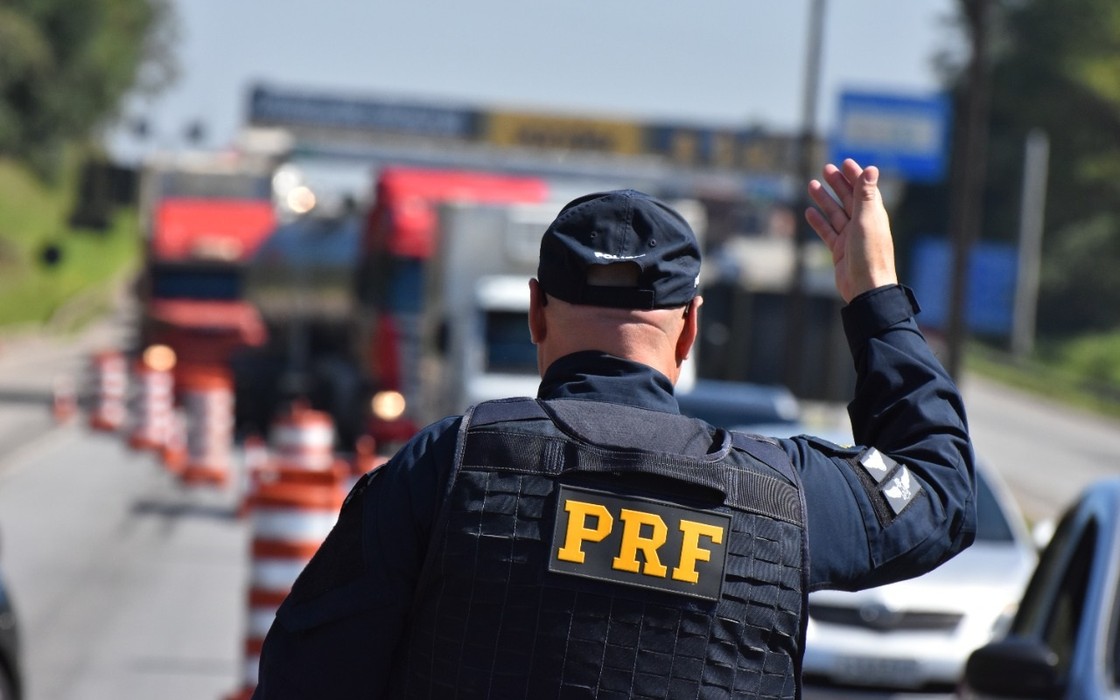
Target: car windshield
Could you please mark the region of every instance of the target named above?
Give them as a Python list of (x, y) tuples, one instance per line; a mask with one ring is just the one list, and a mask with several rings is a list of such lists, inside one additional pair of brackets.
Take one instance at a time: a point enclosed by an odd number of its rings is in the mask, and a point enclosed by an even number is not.
[(735, 428), (760, 424), (773, 425), (793, 422), (796, 415), (796, 407), (788, 405), (784, 394), (772, 387), (732, 381), (700, 380), (692, 390), (675, 394), (682, 414), (705, 421), (711, 425), (727, 428)]
[(977, 473), (977, 526), (976, 541), (999, 542), (1008, 542), (1014, 540), (1014, 534), (1005, 514), (982, 471)]

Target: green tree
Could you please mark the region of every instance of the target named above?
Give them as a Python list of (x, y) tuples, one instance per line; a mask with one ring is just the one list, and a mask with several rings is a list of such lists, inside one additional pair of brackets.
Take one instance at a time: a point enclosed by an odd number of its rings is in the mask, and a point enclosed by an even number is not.
[[(1041, 128), (1051, 140), (1038, 324), (1039, 334), (1053, 339), (1120, 327), (1120, 285), (1115, 284), (1112, 271), (1120, 267), (1120, 106), (1120, 5), (1113, 0), (960, 0), (962, 31), (967, 37), (969, 13), (985, 3), (990, 11), (988, 50), (988, 120), (983, 217), (979, 233), (982, 240), (1017, 241), (1025, 142), (1030, 131)], [(940, 204), (947, 201), (949, 182), (938, 188), (912, 188), (901, 209), (899, 219), (919, 231), (948, 231), (949, 223)], [(968, 76), (967, 61), (945, 65), (948, 86), (957, 99), (958, 130)], [(967, 167), (976, 154), (954, 153)]]
[(167, 0), (0, 0), (0, 156), (22, 161), (42, 175), (53, 173), (64, 145), (89, 139), (97, 130), (115, 118), (123, 97), (132, 90), (151, 92), (166, 86), (175, 76), (175, 64), (170, 52), (176, 26)]
[(1013, 240), (1017, 233), (1024, 145), (1028, 132), (1039, 127), (1049, 136), (1051, 146), (1046, 211), (1042, 285), (1038, 320), (1040, 333), (1056, 337), (1120, 326), (1120, 285), (1115, 284), (1113, 271), (1120, 265), (1120, 218), (1116, 215), (1120, 194), (1120, 7), (1112, 0), (1033, 0), (1002, 3), (1002, 36), (993, 54), (988, 191), (984, 230), (987, 237)]

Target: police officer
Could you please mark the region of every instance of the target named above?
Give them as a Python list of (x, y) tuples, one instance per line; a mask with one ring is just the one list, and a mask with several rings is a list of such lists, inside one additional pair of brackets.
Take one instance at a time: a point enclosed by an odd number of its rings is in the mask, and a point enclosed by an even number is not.
[(960, 395), (917, 330), (913, 297), (897, 283), (889, 224), (877, 186), (878, 171), (849, 161), (823, 169), (836, 200), (813, 180), (808, 221), (832, 252), (846, 333), (859, 378), (850, 411), (856, 447), (845, 448), (808, 436), (777, 440), (732, 433), (680, 415), (672, 389), (697, 334), (699, 249), (689, 225), (664, 203), (630, 189), (585, 196), (567, 204), (543, 235), (537, 279), (531, 281), (530, 329), (542, 374), (538, 397), (484, 403), (425, 428), (383, 467), (367, 475), (351, 492), (332, 531), (278, 612), (263, 648), (256, 698), (552, 698), (799, 697), (808, 591), (824, 588), (857, 589), (924, 574), (971, 543), (975, 527), (973, 454)]

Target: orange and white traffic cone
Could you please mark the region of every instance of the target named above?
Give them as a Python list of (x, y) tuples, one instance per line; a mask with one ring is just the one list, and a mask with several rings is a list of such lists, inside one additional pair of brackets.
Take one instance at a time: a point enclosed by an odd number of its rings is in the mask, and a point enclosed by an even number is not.
[(92, 429), (107, 432), (115, 432), (121, 429), (126, 418), (127, 372), (127, 362), (123, 353), (112, 350), (105, 350), (94, 355), (91, 360), (91, 379), (94, 403), (89, 418), (89, 424)]
[(324, 475), (336, 480), (340, 489), (346, 490), (345, 480), (352, 467), (334, 454), (334, 422), (328, 413), (309, 408), (304, 402), (296, 402), (275, 420), (271, 428), (269, 441), (270, 457), (266, 466), (256, 474), (256, 481), (286, 481), (307, 482), (310, 474), (310, 481), (318, 483)]
[(141, 360), (136, 363), (134, 370), (136, 393), (133, 399), (132, 423), (133, 427), (127, 441), (132, 449), (161, 451), (171, 439), (174, 428), (174, 387), (172, 372), (168, 369), (156, 368)]
[(78, 403), (77, 392), (72, 379), (64, 374), (55, 378), (52, 384), (52, 413), (54, 420), (58, 423), (66, 423), (73, 419), (78, 411)]
[(335, 524), (344, 497), (333, 472), (305, 470), (300, 481), (263, 481), (251, 500), (251, 564), (247, 601), (248, 607), (243, 666), (243, 687), (227, 698), (237, 700), (250, 697), (257, 683), (260, 654), (264, 639), (279, 607), (290, 591), (295, 581)]
[(251, 501), (259, 489), (260, 484), (271, 467), (271, 455), (266, 441), (260, 435), (254, 434), (245, 438), (243, 448), (242, 477), (242, 499), (238, 511), (238, 517), (245, 517), (249, 512)]
[(186, 457), (180, 477), (185, 483), (193, 485), (205, 483), (223, 485), (230, 481), (232, 468), (232, 454), (234, 419), (234, 398), (232, 378), (228, 370), (217, 366), (209, 367), (199, 366), (180, 372), (181, 399), (187, 419)]
[(176, 409), (172, 413), (170, 430), (166, 442), (161, 449), (161, 458), (165, 469), (172, 474), (181, 475), (185, 467), (187, 459), (187, 421), (184, 411)]
[(330, 415), (322, 411), (312, 409), (301, 402), (296, 402), (290, 409), (275, 420), (270, 431), (270, 444), (276, 460), (283, 469), (328, 470), (335, 465), (334, 446), (335, 434), (333, 421)]

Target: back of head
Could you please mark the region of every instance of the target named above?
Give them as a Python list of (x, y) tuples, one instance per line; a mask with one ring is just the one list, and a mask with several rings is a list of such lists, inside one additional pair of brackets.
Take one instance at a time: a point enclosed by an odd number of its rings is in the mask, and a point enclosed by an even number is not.
[[(695, 234), (683, 217), (663, 202), (636, 190), (619, 190), (582, 196), (566, 205), (545, 232), (541, 242), (538, 277), (542, 290), (551, 297), (576, 305), (642, 310), (675, 308), (687, 305), (697, 295), (700, 266), (700, 250)], [(627, 269), (637, 271), (631, 283), (626, 283)]]
[(596, 350), (650, 365), (675, 380), (695, 336), (695, 315), (686, 312), (699, 304), (697, 297), (700, 259), (698, 240), (687, 222), (673, 209), (649, 195), (630, 189), (585, 195), (567, 204), (548, 228), (541, 241), (537, 283), (542, 294), (537, 317), (531, 311), (530, 320), (542, 370), (559, 357), (582, 350)]

